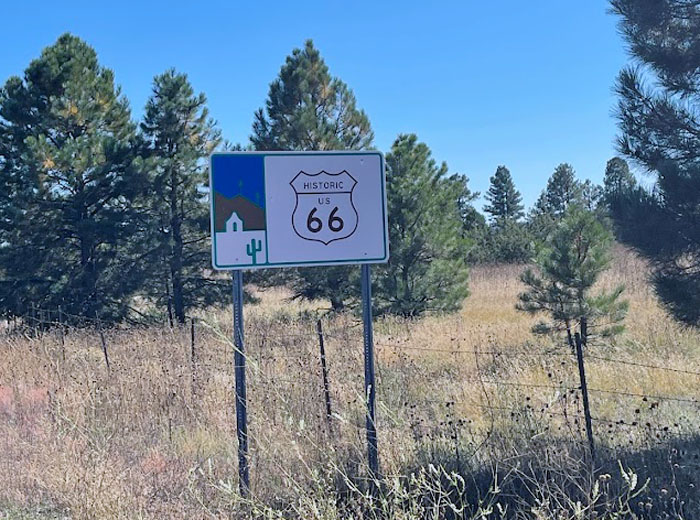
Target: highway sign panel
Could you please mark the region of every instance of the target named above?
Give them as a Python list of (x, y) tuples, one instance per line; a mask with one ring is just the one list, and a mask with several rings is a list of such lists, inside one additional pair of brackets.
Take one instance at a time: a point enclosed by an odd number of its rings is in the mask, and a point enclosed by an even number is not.
[(376, 152), (232, 152), (211, 154), (210, 162), (210, 194), (212, 241), (212, 263), (215, 269), (247, 269), (320, 265), (379, 263), (388, 261), (388, 238), (383, 154)]

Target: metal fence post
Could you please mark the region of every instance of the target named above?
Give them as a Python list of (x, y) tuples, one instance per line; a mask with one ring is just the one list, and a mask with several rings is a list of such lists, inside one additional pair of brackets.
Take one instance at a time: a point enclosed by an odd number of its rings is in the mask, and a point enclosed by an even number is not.
[(330, 430), (332, 427), (332, 416), (331, 401), (327, 367), (323, 332), (322, 325), (320, 318), (317, 322), (317, 332), (319, 340), (321, 369), (326, 411), (326, 417)]
[(194, 397), (196, 395), (197, 387), (197, 365), (195, 345), (195, 319), (196, 318), (192, 317), (190, 323), (190, 349), (191, 365), (192, 387), (192, 393)]
[(365, 378), (365, 395), (367, 408), (366, 423), (366, 431), (368, 447), (368, 457), (370, 473), (373, 478), (378, 478), (379, 472), (377, 437), (375, 408), (376, 390), (373, 334), (372, 325), (372, 301), (370, 267), (367, 263), (361, 266), (361, 276), (362, 302), (364, 329), (364, 356)]
[(61, 354), (62, 362), (65, 362), (66, 358), (65, 345), (65, 333), (62, 320), (62, 315), (61, 306), (58, 306), (58, 312), (57, 310), (58, 319), (58, 323), (60, 338), (61, 350)]
[(101, 341), (101, 345), (104, 357), (107, 370), (108, 373), (111, 373), (111, 368), (109, 360), (107, 343), (102, 329), (100, 319), (99, 321), (99, 316), (96, 312), (96, 324)]
[(577, 332), (575, 335), (575, 342), (577, 358), (583, 402), (585, 425), (589, 445), (591, 468), (594, 465), (596, 456), (594, 440), (592, 428), (592, 420), (591, 416), (588, 389), (586, 379), (581, 335)]
[(237, 434), (238, 442), (239, 478), (239, 487), (242, 496), (248, 497), (250, 490), (248, 455), (247, 409), (246, 398), (246, 380), (243, 323), (243, 279), (241, 270), (234, 270), (233, 275), (233, 317), (234, 359), (236, 401)]

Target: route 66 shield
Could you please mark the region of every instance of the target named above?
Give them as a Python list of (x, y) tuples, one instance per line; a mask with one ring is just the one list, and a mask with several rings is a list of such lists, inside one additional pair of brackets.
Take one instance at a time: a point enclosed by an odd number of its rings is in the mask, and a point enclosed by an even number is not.
[(296, 202), (292, 217), (292, 225), (295, 232), (302, 239), (321, 242), (326, 245), (352, 236), (358, 226), (358, 214), (353, 202), (352, 194), (357, 182), (346, 170), (333, 174), (323, 171), (312, 174), (300, 171), (290, 183), (296, 195)]

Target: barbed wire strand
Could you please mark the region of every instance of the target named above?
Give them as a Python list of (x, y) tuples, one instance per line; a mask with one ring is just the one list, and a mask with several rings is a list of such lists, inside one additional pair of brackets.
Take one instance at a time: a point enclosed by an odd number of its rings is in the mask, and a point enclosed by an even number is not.
[(638, 393), (621, 390), (611, 390), (595, 388), (588, 387), (589, 392), (610, 394), (615, 395), (619, 395), (629, 397), (637, 397), (645, 399), (651, 399), (661, 401), (666, 401), (683, 402), (695, 404), (700, 404), (700, 401), (696, 399), (685, 398), (673, 396), (658, 395)]
[(657, 365), (651, 365), (629, 360), (625, 360), (601, 356), (593, 354), (587, 353), (585, 358), (599, 360), (613, 363), (633, 366), (680, 373), (692, 375), (700, 377), (700, 372), (693, 371)]

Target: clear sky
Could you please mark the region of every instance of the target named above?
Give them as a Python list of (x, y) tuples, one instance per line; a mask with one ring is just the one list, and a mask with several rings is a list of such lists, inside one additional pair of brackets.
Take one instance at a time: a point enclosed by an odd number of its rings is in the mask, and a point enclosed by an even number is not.
[(386, 152), (399, 132), (415, 132), (452, 171), (468, 175), (473, 189), (484, 192), (497, 165), (504, 164), (510, 169), (527, 205), (532, 204), (558, 162), (571, 162), (579, 177), (601, 182), (606, 161), (615, 154), (614, 78), (628, 59), (605, 0), (466, 0), (450, 2), (375, 1), (183, 2), (173, 1), (47, 1), (2, 3), (3, 29), (0, 33), (0, 82), (23, 71), (27, 64), (66, 30), (84, 39), (96, 49), (102, 64), (115, 70), (116, 79), (131, 102), (134, 117), (140, 117), (150, 91), (152, 77), (172, 66), (188, 74), (195, 88), (208, 96), (210, 111), (229, 141), (247, 143), (254, 110), (263, 105), (270, 84), (289, 52), (312, 37), (332, 71), (354, 89), (359, 105), (368, 112), (379, 149)]

